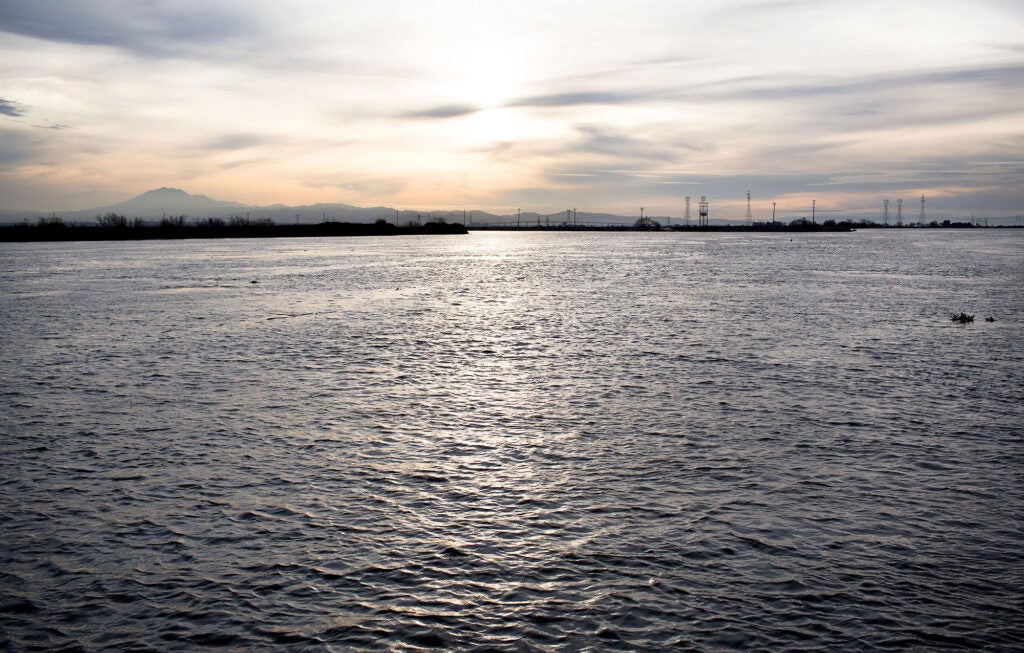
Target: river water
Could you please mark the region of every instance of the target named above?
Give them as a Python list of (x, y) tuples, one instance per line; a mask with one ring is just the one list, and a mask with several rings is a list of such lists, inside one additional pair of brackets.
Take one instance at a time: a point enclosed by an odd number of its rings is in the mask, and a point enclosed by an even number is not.
[[(0, 245), (0, 648), (7, 650), (510, 650), (743, 650), (1024, 649), (1024, 232), (1011, 230), (905, 230), (832, 234), (572, 233), (477, 232), (464, 236)], [(949, 320), (960, 311), (977, 315), (972, 325)]]

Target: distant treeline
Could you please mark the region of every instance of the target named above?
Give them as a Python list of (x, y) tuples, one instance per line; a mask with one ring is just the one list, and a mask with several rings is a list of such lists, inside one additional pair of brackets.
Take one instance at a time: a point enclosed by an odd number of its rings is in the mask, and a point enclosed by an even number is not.
[(59, 217), (41, 218), (34, 224), (28, 223), (0, 226), (0, 241), (6, 242), (177, 239), (308, 237), (377, 236), (420, 234), (464, 234), (468, 232), (462, 224), (436, 222), (398, 226), (379, 219), (374, 223), (324, 222), (316, 224), (300, 224), (278, 225), (268, 218), (253, 219), (238, 217), (227, 220), (212, 218), (190, 221), (185, 216), (167, 217), (155, 223), (110, 213), (97, 217), (94, 224), (66, 224)]
[(704, 225), (688, 225), (674, 224), (665, 226), (649, 218), (643, 218), (631, 224), (617, 224), (587, 223), (575, 225), (571, 223), (549, 224), (525, 223), (521, 225), (504, 223), (499, 225), (475, 224), (470, 228), (474, 230), (572, 231), (693, 231), (708, 232), (749, 231), (775, 231), (782, 232), (805, 231), (850, 231), (860, 227), (860, 223), (827, 221), (823, 223), (813, 223), (808, 220), (798, 220), (788, 223), (779, 222), (775, 223), (754, 222), (748, 225), (730, 225), (726, 224)]
[[(66, 223), (59, 217), (39, 218), (36, 223), (23, 222), (18, 224), (0, 226), (0, 242), (178, 239), (308, 237), (378, 236), (420, 234), (465, 234), (469, 232), (463, 224), (438, 221), (397, 226), (382, 219), (372, 223), (358, 223), (327, 221), (315, 224), (295, 224), (279, 225), (269, 218), (234, 217), (227, 220), (212, 218), (191, 220), (184, 216), (166, 217), (156, 222), (110, 213), (96, 217), (90, 224)], [(665, 226), (649, 218), (643, 218), (631, 224), (609, 224), (591, 223), (576, 225), (564, 222), (559, 224), (473, 224), (472, 230), (587, 231), (684, 231), (831, 232), (846, 232), (861, 229), (950, 228), (974, 228), (979, 226), (970, 222), (933, 221), (927, 224), (885, 225), (868, 220), (826, 220), (820, 223), (802, 219), (785, 222), (755, 222), (745, 225), (682, 225), (677, 223)]]
[(868, 220), (838, 220), (830, 219), (819, 222), (813, 222), (802, 218), (787, 222), (753, 222), (747, 225), (708, 226), (700, 227), (672, 225), (672, 230), (719, 230), (728, 231), (732, 230), (775, 231), (849, 231), (861, 229), (931, 228), (972, 228), (977, 226), (969, 222), (933, 221), (927, 224), (886, 225)]
[(697, 227), (673, 225), (671, 228), (675, 230), (743, 230), (766, 231), (849, 231), (861, 229), (931, 228), (972, 228), (977, 225), (967, 222), (952, 222), (948, 220), (941, 222), (933, 221), (926, 224), (887, 225), (867, 220), (837, 220), (829, 219), (819, 223), (804, 219), (798, 219), (787, 223), (783, 222), (754, 222), (748, 225), (737, 225)]
[(806, 219), (798, 219), (788, 222), (753, 222), (749, 224), (732, 225), (728, 224), (700, 225), (675, 223), (666, 226), (655, 220), (648, 218), (642, 218), (630, 224), (594, 223), (586, 223), (574, 224), (566, 221), (557, 224), (537, 223), (529, 223), (473, 224), (470, 228), (474, 230), (582, 231), (660, 231), (733, 232), (753, 231), (760, 232), (846, 232), (862, 229), (950, 228), (973, 228), (979, 225), (967, 222), (933, 221), (925, 225), (912, 224), (900, 225), (885, 225), (867, 220), (856, 221), (848, 220), (835, 221), (831, 219), (816, 223)]

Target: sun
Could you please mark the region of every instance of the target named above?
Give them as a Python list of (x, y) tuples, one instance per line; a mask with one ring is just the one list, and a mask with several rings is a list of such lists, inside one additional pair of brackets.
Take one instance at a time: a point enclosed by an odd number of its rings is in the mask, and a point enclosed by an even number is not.
[(524, 62), (513, 53), (502, 49), (489, 48), (484, 51), (464, 53), (451, 67), (453, 85), (452, 92), (471, 105), (484, 109), (501, 107), (517, 97), (526, 80)]

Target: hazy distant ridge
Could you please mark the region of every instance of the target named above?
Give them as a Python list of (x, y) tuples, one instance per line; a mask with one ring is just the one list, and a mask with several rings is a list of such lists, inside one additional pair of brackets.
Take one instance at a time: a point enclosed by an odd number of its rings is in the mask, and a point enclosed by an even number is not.
[[(373, 222), (380, 219), (404, 224), (419, 217), (423, 223), (433, 218), (441, 218), (450, 222), (463, 222), (463, 210), (442, 210), (424, 211), (412, 209), (399, 211), (389, 207), (359, 207), (341, 203), (322, 203), (300, 206), (273, 205), (265, 206), (248, 205), (236, 202), (216, 200), (204, 195), (194, 195), (177, 188), (161, 187), (144, 193), (121, 203), (81, 210), (57, 212), (56, 216), (67, 222), (86, 222), (94, 220), (97, 216), (113, 213), (131, 218), (141, 218), (148, 221), (159, 220), (166, 216), (186, 216), (190, 219), (219, 218), (226, 220), (234, 216), (257, 218), (271, 218), (277, 223), (317, 223), (326, 220), (353, 222)], [(518, 217), (523, 226), (536, 225), (539, 219), (542, 224), (559, 224), (567, 220), (565, 211), (548, 214), (525, 212)], [(478, 210), (468, 211), (464, 214), (478, 224), (510, 223), (516, 221), (516, 215), (497, 215)], [(578, 212), (577, 220), (582, 223), (621, 223), (631, 221), (630, 217), (601, 213)], [(6, 211), (0, 214), (0, 222), (33, 221), (40, 217), (50, 217), (53, 213), (42, 211)]]

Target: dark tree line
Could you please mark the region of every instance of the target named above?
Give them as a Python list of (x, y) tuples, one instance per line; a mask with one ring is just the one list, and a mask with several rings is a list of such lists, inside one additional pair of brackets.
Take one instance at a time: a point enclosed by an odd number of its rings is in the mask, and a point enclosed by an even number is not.
[(372, 236), (414, 234), (451, 234), (468, 233), (463, 225), (438, 222), (398, 227), (381, 219), (372, 224), (327, 221), (316, 224), (277, 225), (269, 218), (233, 217), (226, 221), (220, 218), (205, 218), (189, 222), (185, 215), (165, 217), (158, 222), (147, 222), (139, 218), (131, 218), (113, 213), (96, 216), (94, 224), (68, 224), (58, 217), (40, 218), (35, 225), (25, 223), (0, 227), (0, 241), (22, 241), (123, 240), (218, 238), (245, 238), (331, 236)]

